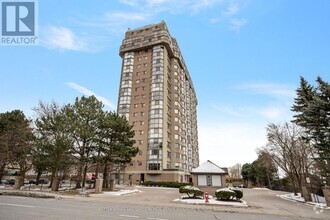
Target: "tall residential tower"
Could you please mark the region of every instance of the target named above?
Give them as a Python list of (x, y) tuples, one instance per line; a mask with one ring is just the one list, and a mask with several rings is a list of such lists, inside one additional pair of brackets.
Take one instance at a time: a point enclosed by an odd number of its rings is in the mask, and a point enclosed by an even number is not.
[(129, 182), (136, 184), (142, 181), (170, 181), (189, 182), (191, 170), (199, 165), (199, 155), (197, 125), (197, 99), (192, 81), (176, 40), (169, 33), (166, 23), (163, 21), (159, 23), (132, 30), (128, 30), (120, 48), (120, 55), (123, 59), (118, 103), (118, 113), (125, 116), (134, 127), (136, 144), (140, 151), (126, 167), (122, 178), (125, 183)]

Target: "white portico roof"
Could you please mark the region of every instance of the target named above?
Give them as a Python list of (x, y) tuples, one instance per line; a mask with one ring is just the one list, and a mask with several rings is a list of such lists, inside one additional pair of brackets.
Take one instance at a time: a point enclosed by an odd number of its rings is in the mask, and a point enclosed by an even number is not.
[(209, 160), (208, 161), (200, 165), (199, 167), (192, 169), (191, 173), (211, 173), (224, 174), (228, 173), (226, 171), (215, 164)]

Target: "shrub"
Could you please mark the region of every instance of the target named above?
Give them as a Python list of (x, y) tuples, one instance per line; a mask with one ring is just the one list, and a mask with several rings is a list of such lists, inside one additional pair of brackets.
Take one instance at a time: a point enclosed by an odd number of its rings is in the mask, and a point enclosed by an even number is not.
[(194, 186), (190, 186), (188, 185), (186, 186), (181, 186), (179, 189), (179, 193), (185, 193), (187, 194), (189, 198), (196, 198), (197, 196), (201, 196), (205, 193), (203, 191), (198, 188)]
[(237, 200), (240, 200), (243, 196), (243, 192), (240, 190), (236, 189), (232, 189), (232, 191), (234, 191), (236, 195), (235, 196)]
[(140, 185), (148, 186), (152, 186), (165, 187), (176, 188), (180, 188), (181, 186), (192, 185), (192, 183), (187, 183), (171, 182), (159, 182), (151, 181), (147, 181), (145, 182), (144, 182)]
[(218, 200), (229, 200), (233, 199), (236, 195), (236, 193), (232, 190), (228, 188), (224, 188), (216, 190), (215, 195)]

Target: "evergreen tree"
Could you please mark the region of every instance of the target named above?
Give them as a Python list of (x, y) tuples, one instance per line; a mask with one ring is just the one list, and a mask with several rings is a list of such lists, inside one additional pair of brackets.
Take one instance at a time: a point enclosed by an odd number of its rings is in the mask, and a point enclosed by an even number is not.
[(11, 165), (12, 169), (13, 168), (19, 169), (20, 176), (17, 181), (18, 181), (14, 186), (19, 189), (23, 185), (23, 181), (25, 177), (26, 172), (31, 169), (32, 163), (31, 150), (33, 146), (34, 137), (30, 125), (30, 120), (26, 119), (26, 118), (23, 112), (19, 110), (15, 110), (13, 111), (0, 114), (0, 135), (1, 159), (0, 163), (1, 169), (0, 171), (4, 169), (4, 166)]
[(325, 82), (321, 77), (318, 77), (316, 81), (318, 84), (316, 88), (314, 88), (310, 85), (302, 77), (301, 79), (300, 86), (297, 90), (297, 96), (293, 105), (292, 110), (296, 112), (295, 118), (294, 122), (304, 128), (305, 128), (307, 134), (306, 140), (311, 142), (311, 143), (317, 152), (316, 162), (317, 161), (321, 171), (321, 175), (326, 178), (326, 184), (330, 185), (330, 87), (329, 83)]
[(51, 171), (52, 174), (51, 183), (52, 190), (57, 191), (59, 186), (60, 173), (65, 171), (72, 163), (72, 157), (70, 154), (70, 150), (73, 145), (73, 140), (69, 137), (67, 116), (61, 107), (60, 107), (54, 102), (49, 105), (44, 103), (40, 102), (38, 107), (34, 109), (38, 117), (35, 122), (37, 138), (36, 143), (36, 147), (34, 151), (34, 167), (37, 172), (37, 184), (42, 171), (47, 170)]
[(88, 167), (93, 161), (93, 157), (98, 143), (98, 124), (100, 120), (104, 115), (103, 106), (102, 102), (98, 101), (95, 96), (85, 97), (84, 96), (80, 99), (76, 98), (74, 105), (69, 104), (65, 106), (65, 112), (67, 116), (68, 122), (68, 130), (70, 134), (70, 137), (74, 140), (74, 144), (72, 148), (72, 155), (76, 158), (77, 162), (77, 171), (78, 169), (76, 188), (80, 188), (85, 186), (85, 180)]
[(110, 171), (114, 171), (112, 169), (114, 164), (124, 164), (130, 162), (132, 157), (136, 156), (138, 152), (138, 148), (133, 146), (135, 142), (133, 139), (135, 133), (132, 129), (132, 127), (125, 118), (115, 113), (110, 112), (106, 112), (103, 117), (99, 124), (98, 134), (99, 142), (99, 151), (101, 156), (100, 160), (101, 160), (104, 166), (104, 187), (107, 188), (108, 187), (109, 175)]

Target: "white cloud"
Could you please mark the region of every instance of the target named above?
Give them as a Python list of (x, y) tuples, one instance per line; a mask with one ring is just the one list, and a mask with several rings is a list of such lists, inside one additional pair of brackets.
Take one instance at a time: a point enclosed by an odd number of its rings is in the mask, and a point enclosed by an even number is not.
[(241, 109), (237, 109), (239, 110), (226, 106), (222, 106), (220, 107), (217, 105), (213, 104), (210, 106), (216, 110), (222, 113), (233, 116), (242, 116), (242, 112)]
[(236, 32), (239, 32), (242, 27), (248, 23), (247, 19), (243, 18), (239, 18), (237, 17), (242, 7), (238, 2), (234, 2), (236, 3), (230, 3), (225, 10), (222, 10), (219, 16), (215, 17), (212, 17), (209, 21), (210, 24), (216, 24), (221, 22), (229, 24), (229, 29), (230, 29)]
[(84, 87), (72, 82), (69, 82), (65, 84), (67, 85), (67, 86), (83, 94), (83, 95), (90, 96), (94, 95), (94, 96), (106, 106), (107, 106), (113, 110), (117, 109), (115, 108), (117, 107), (113, 104), (107, 99), (101, 96), (96, 95), (94, 92)]
[(244, 83), (246, 84), (242, 84), (236, 87), (237, 89), (248, 90), (260, 94), (273, 95), (271, 96), (290, 98), (291, 100), (294, 96), (295, 98), (295, 89), (288, 86), (284, 84), (266, 83)]
[(88, 43), (82, 38), (78, 37), (73, 31), (68, 28), (62, 27), (49, 26), (49, 27), (44, 28), (44, 29), (41, 33), (41, 37), (40, 41), (42, 45), (48, 48), (53, 49), (57, 49), (62, 51), (66, 50), (83, 51), (88, 51), (88, 46), (87, 48)]
[(121, 3), (131, 6), (136, 6), (137, 1), (135, 0), (120, 0)]
[(223, 15), (226, 16), (232, 16), (236, 15), (239, 11), (240, 9), (238, 4), (237, 3), (235, 4), (229, 5), (229, 6), (224, 12), (223, 10)]
[(198, 0), (196, 1), (191, 1), (191, 9), (193, 12), (194, 13), (198, 13), (198, 12), (207, 8), (211, 8), (220, 3), (222, 3), (225, 1), (221, 0)]
[(226, 124), (219, 122), (220, 123), (203, 124), (199, 126), (199, 143), (200, 161), (201, 163), (207, 160), (211, 160), (220, 166), (231, 166), (237, 163), (242, 163), (251, 162), (257, 158), (255, 149), (266, 144), (265, 128), (263, 124), (235, 123), (230, 123)]
[(280, 120), (286, 118), (286, 114), (285, 109), (281, 108), (282, 107), (273, 106), (269, 106), (267, 107), (261, 108), (258, 112), (264, 117), (270, 120)]
[(169, 1), (165, 0), (147, 0), (147, 4), (150, 6), (152, 6), (162, 4)]
[(146, 21), (148, 19), (149, 15), (145, 13), (126, 12), (125, 12), (108, 12), (110, 13), (106, 13), (106, 17), (111, 20), (115, 20), (123, 22), (124, 21)]
[(247, 23), (247, 20), (246, 19), (242, 19), (234, 18), (230, 20), (230, 29), (235, 30), (233, 31), (239, 32), (242, 27)]
[(264, 120), (265, 122), (272, 121), (272, 122), (277, 121), (290, 121), (292, 117), (292, 113), (290, 110), (290, 106), (285, 103), (280, 102), (280, 103), (271, 104), (267, 106), (263, 106), (263, 104), (259, 103), (255, 103), (257, 104), (253, 105), (253, 103), (250, 104), (254, 106), (242, 106), (237, 107), (225, 106), (220, 107), (212, 103), (212, 108), (216, 110), (226, 117), (234, 117), (235, 119), (239, 118), (241, 120), (255, 121), (259, 121)]
[(209, 21), (210, 24), (214, 24), (218, 23), (220, 19), (215, 17), (214, 18), (210, 18)]

